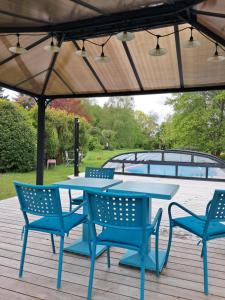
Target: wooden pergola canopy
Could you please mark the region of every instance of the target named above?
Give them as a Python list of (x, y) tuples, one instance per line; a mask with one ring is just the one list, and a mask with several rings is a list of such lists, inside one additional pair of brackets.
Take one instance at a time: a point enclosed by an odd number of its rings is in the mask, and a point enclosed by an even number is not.
[[(8, 1), (2, 0), (0, 10), (0, 85), (7, 88), (25, 93), (38, 98), (52, 99), (56, 98), (105, 96), (116, 95), (128, 95), (215, 89), (223, 89), (225, 82), (225, 68), (224, 63), (216, 64), (207, 63), (207, 58), (214, 53), (214, 45), (212, 41), (216, 42), (220, 45), (219, 52), (223, 52), (222, 48), (225, 47), (225, 1), (219, 0), (198, 1), (194, 0), (187, 1), (175, 0), (126, 0), (122, 1), (86, 0), (36, 0), (20, 1), (14, 0)], [(104, 64), (97, 63), (94, 58), (101, 53), (101, 48), (90, 42), (85, 43), (86, 50), (90, 53), (88, 58), (83, 58), (76, 55), (76, 50), (81, 49), (83, 39), (99, 44), (103, 43), (112, 35), (109, 41), (104, 48), (105, 54), (111, 57), (111, 62)], [(160, 39), (160, 46), (169, 50), (166, 55), (159, 57), (153, 57), (148, 54), (149, 49), (154, 48), (156, 44), (156, 37), (148, 33), (147, 29), (157, 35), (164, 35), (176, 31), (176, 33)], [(193, 31), (194, 36), (201, 44), (199, 48), (185, 49), (182, 44), (191, 37), (189, 29), (178, 32), (181, 28), (192, 26), (197, 30)], [(19, 55), (10, 53), (9, 47), (16, 45), (17, 40), (16, 33), (20, 33), (20, 44), (28, 50), (26, 54)], [(51, 43), (51, 32), (61, 47), (60, 52), (54, 54), (46, 52), (43, 47)], [(114, 35), (121, 31), (133, 31), (136, 38), (128, 42), (121, 42)], [(210, 42), (204, 35), (211, 39)]]

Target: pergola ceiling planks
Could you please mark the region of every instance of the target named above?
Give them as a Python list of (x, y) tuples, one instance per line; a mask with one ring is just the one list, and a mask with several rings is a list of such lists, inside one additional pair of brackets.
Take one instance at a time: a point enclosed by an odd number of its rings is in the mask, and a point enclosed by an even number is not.
[[(169, 50), (165, 57), (152, 57), (148, 56), (148, 50), (154, 46), (155, 39), (147, 34), (145, 29), (150, 29), (154, 32), (162, 35), (176, 30), (181, 25), (187, 22), (220, 44), (224, 46), (225, 42), (221, 27), (216, 28), (216, 21), (210, 26), (207, 18), (222, 19), (225, 14), (225, 4), (221, 0), (209, 5), (207, 1), (156, 1), (152, 0), (146, 1), (134, 1), (130, 0), (106, 2), (101, 0), (92, 1), (74, 0), (60, 0), (54, 5), (54, 0), (43, 1), (29, 1), (24, 5), (18, 6), (18, 1), (12, 0), (9, 7), (9, 1), (4, 1), (0, 11), (4, 16), (0, 21), (0, 33), (34, 33), (38, 36), (21, 36), (21, 43), (29, 52), (18, 57), (18, 53), (11, 55), (6, 46), (15, 42), (15, 36), (0, 36), (0, 43), (4, 42), (5, 46), (0, 58), (0, 81), (3, 86), (39, 97), (51, 99), (69, 97), (89, 97), (96, 96), (144, 94), (163, 92), (183, 91), (193, 89), (201, 89), (219, 87), (223, 84), (223, 79), (214, 81), (214, 75), (207, 79), (207, 83), (193, 80), (192, 85), (184, 80), (192, 76), (191, 67), (184, 72), (184, 63), (185, 59), (181, 41), (187, 32), (177, 32), (173, 35), (160, 40), (160, 44)], [(107, 64), (97, 64), (94, 58), (100, 51), (99, 47), (90, 44), (86, 46), (91, 55), (86, 58), (76, 57), (76, 50), (82, 47), (80, 40), (85, 36), (91, 41), (100, 43), (110, 35), (125, 29), (132, 29), (135, 33), (135, 39), (130, 42), (120, 42), (113, 36), (105, 47), (105, 51), (111, 56), (111, 62)], [(40, 69), (41, 64), (35, 62), (38, 58), (40, 62), (46, 61), (46, 54), (43, 48), (43, 43), (51, 40), (49, 35), (52, 30), (62, 46), (59, 54), (49, 54), (50, 63), (48, 63)], [(57, 76), (59, 88), (48, 89), (48, 83), (52, 76)], [(192, 65), (200, 53), (195, 49), (187, 50), (193, 53), (193, 61), (188, 61)], [(211, 66), (204, 63), (198, 67), (204, 69), (206, 76), (210, 72)], [(36, 85), (36, 78), (42, 78), (45, 73), (45, 80), (40, 80)], [(12, 81), (5, 75), (9, 70)], [(18, 66), (21, 70), (19, 77)], [(63, 41), (59, 41), (63, 35)], [(17, 60), (17, 64), (11, 63)]]
[[(0, 86), (7, 88), (35, 97), (38, 104), (38, 136), (37, 183), (43, 183), (44, 139), (44, 125), (45, 107), (54, 98), (94, 97), (124, 95), (137, 95), (202, 90), (225, 89), (225, 74), (224, 61), (220, 64), (213, 64), (207, 63), (207, 58), (215, 52), (215, 43), (219, 44), (219, 53), (223, 52), (225, 47), (225, 1), (197, 0), (116, 0), (112, 1), (96, 0), (30, 0), (26, 1), (8, 0), (2, 0), (0, 11)], [(195, 27), (194, 37), (201, 42), (200, 47), (189, 49), (183, 47), (184, 42), (190, 37), (190, 29), (180, 30), (191, 26)], [(168, 50), (166, 55), (155, 57), (149, 55), (149, 50), (156, 47), (157, 34), (161, 36), (159, 40), (160, 47)], [(61, 48), (59, 53), (48, 53), (42, 48), (50, 43), (52, 33), (57, 43)], [(135, 39), (125, 42), (119, 41), (115, 35), (122, 31), (132, 31), (135, 35)], [(9, 52), (9, 47), (16, 46), (19, 32), (21, 46), (28, 50), (25, 54), (20, 55)], [(95, 57), (101, 55), (101, 50), (112, 59), (109, 63), (101, 64), (96, 61)], [(85, 48), (90, 53), (88, 57), (78, 57), (76, 51), (82, 49), (82, 40), (85, 40)], [(101, 44), (109, 41), (101, 48)]]

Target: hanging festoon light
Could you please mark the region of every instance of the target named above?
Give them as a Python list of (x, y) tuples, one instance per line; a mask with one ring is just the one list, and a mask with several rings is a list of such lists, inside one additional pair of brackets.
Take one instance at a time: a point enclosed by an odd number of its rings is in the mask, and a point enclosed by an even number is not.
[(224, 56), (219, 54), (218, 51), (218, 43), (215, 43), (215, 50), (214, 55), (208, 58), (207, 61), (210, 62), (214, 63), (221, 62), (225, 60), (225, 57)]
[(51, 41), (50, 45), (48, 45), (44, 46), (44, 50), (48, 51), (46, 52), (54, 53), (58, 53), (60, 50), (60, 46), (59, 48), (56, 44), (55, 46), (54, 40), (53, 33), (51, 33)]
[(116, 35), (117, 39), (123, 42), (127, 42), (133, 40), (135, 38), (134, 33), (126, 31), (122, 31), (124, 32), (121, 32), (117, 34)]
[(76, 51), (76, 54), (79, 56), (84, 57), (88, 57), (88, 53), (85, 48), (85, 44), (84, 46), (85, 41), (83, 39), (82, 43), (83, 42), (82, 48)]
[(193, 34), (193, 29), (195, 28), (191, 27), (190, 28), (191, 34), (189, 40), (185, 41), (183, 46), (185, 47), (183, 48), (196, 48), (200, 46), (200, 42), (194, 39)]
[(9, 48), (9, 51), (15, 54), (23, 54), (27, 52), (27, 49), (21, 46), (20, 43), (20, 34), (17, 34), (17, 42), (16, 46), (13, 46)]
[(165, 55), (168, 51), (167, 49), (163, 48), (160, 47), (159, 42), (159, 38), (162, 36), (158, 35), (156, 36), (157, 38), (157, 42), (156, 47), (150, 50), (149, 51), (149, 55), (154, 56), (160, 56)]
[(104, 45), (106, 44), (102, 44), (101, 46), (102, 50), (100, 55), (96, 57), (95, 56), (95, 61), (99, 63), (107, 63), (111, 61), (111, 58), (110, 57), (105, 55), (104, 52)]

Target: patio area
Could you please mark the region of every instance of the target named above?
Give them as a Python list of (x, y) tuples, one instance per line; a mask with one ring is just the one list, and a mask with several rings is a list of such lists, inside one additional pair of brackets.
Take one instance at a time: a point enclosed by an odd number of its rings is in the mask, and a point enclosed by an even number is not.
[[(14, 197), (0, 202), (0, 223), (1, 227), (0, 258), (0, 299), (79, 299), (86, 298), (89, 273), (89, 259), (81, 256), (65, 253), (63, 266), (62, 285), (60, 291), (55, 288), (58, 255), (51, 252), (50, 236), (42, 233), (31, 232), (28, 241), (27, 253), (24, 270), (24, 275), (22, 279), (18, 279), (18, 272), (22, 242), (20, 239), (22, 227), (24, 223), (18, 200)], [(175, 228), (172, 248), (168, 264), (158, 279), (153, 273), (146, 271), (146, 278), (145, 293), (146, 299), (224, 299), (225, 291), (225, 279), (224, 275), (225, 261), (225, 245), (223, 239), (212, 241), (208, 245), (209, 291), (209, 296), (205, 296), (203, 292), (203, 274), (202, 261), (200, 255), (202, 246), (197, 246), (198, 239), (183, 230)], [(93, 293), (93, 299), (123, 300), (124, 299), (139, 299), (139, 270), (118, 265), (119, 259), (125, 250), (113, 248), (111, 252), (111, 269), (108, 271), (105, 253), (97, 259)], [(211, 182), (192, 180), (185, 180), (154, 178), (150, 178), (116, 175), (116, 179), (156, 182), (179, 184), (180, 188), (172, 200), (183, 204), (197, 213), (204, 213), (206, 205), (211, 198), (215, 189), (224, 189), (224, 182)], [(168, 239), (168, 223), (167, 208), (170, 201), (153, 199), (153, 216), (160, 206), (164, 209), (160, 232), (160, 248), (166, 248)], [(81, 226), (73, 230), (65, 241), (68, 246), (81, 232)], [(62, 198), (64, 209), (68, 210), (69, 201), (67, 192), (62, 191)], [(58, 251), (58, 238), (56, 238), (57, 253)], [(180, 217), (180, 212), (176, 211), (175, 215)]]

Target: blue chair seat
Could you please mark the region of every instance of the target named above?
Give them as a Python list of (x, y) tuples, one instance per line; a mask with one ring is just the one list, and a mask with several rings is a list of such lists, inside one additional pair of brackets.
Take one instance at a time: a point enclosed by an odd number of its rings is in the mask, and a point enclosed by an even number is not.
[[(206, 219), (206, 216), (198, 216), (201, 217), (203, 219), (202, 221), (192, 216), (186, 216), (188, 217), (184, 217), (173, 219), (175, 227), (177, 225), (189, 231), (190, 231), (200, 237), (204, 236), (203, 235), (204, 228)], [(211, 221), (207, 232), (208, 236), (212, 236), (216, 235), (223, 234), (225, 233), (225, 225), (216, 221)]]
[(71, 200), (71, 204), (74, 205), (80, 205), (83, 201), (83, 199), (84, 201), (83, 196), (78, 196), (80, 197), (72, 198)]
[[(143, 235), (143, 231), (141, 230), (137, 230), (133, 229), (131, 230), (127, 229), (123, 229), (111, 228), (109, 227), (104, 230), (97, 236), (97, 240), (100, 242), (107, 243), (122, 244), (120, 245), (135, 247), (139, 248), (141, 245)], [(153, 231), (153, 227), (150, 227), (148, 231), (147, 230), (147, 235), (151, 233)]]
[[(59, 222), (59, 218), (57, 217), (43, 217), (39, 219), (30, 223), (29, 226), (31, 229), (34, 228), (39, 228), (43, 230), (50, 231), (60, 232), (61, 231), (61, 227)], [(69, 214), (68, 212), (63, 212), (63, 219), (65, 230), (65, 232), (69, 232), (72, 228), (80, 224), (86, 219), (86, 215), (84, 214), (80, 214), (74, 213), (69, 216), (65, 216)]]

